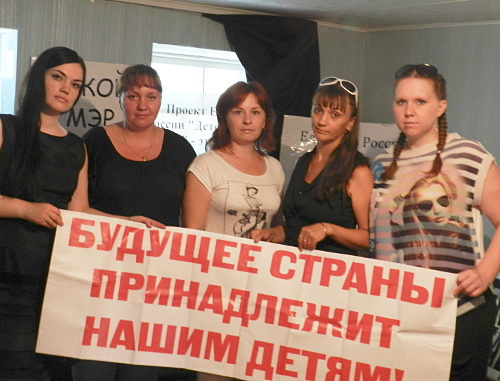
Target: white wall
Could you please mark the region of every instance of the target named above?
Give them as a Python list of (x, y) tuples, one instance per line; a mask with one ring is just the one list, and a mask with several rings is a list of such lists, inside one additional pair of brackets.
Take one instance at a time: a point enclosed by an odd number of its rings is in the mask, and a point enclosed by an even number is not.
[(448, 108), (447, 113), (449, 129), (458, 132), (464, 136), (481, 141), (496, 157), (500, 159), (500, 135), (498, 128), (500, 117), (499, 87), (500, 83), (500, 50), (497, 45), (500, 40), (500, 24), (494, 25), (450, 27), (369, 33), (368, 37), (364, 81), (365, 118), (375, 122), (387, 122), (392, 120), (391, 101), (394, 71), (403, 64), (428, 62), (435, 65), (447, 80), (448, 98)]
[[(457, 132), (465, 137), (480, 141), (496, 158), (500, 160), (500, 134), (499, 130), (500, 112), (500, 50), (497, 45), (500, 40), (500, 24), (461, 26), (368, 33), (366, 60), (364, 67), (364, 91), (361, 96), (364, 101), (363, 121), (383, 123), (392, 121), (391, 103), (393, 91), (393, 74), (402, 64), (427, 62), (435, 65), (447, 81), (448, 99), (447, 117), (449, 131)], [(492, 225), (485, 218), (485, 240), (487, 245), (494, 232)]]
[(102, 62), (130, 64), (151, 63), (152, 42), (174, 44), (223, 50), (230, 50), (223, 27), (219, 24), (205, 18), (198, 14), (130, 4), (97, 0), (93, 4), (88, 0), (0, 0), (0, 27), (19, 29), (18, 81), (19, 85), (30, 65), (29, 58), (40, 53), (49, 47), (63, 45), (74, 49), (86, 60)]

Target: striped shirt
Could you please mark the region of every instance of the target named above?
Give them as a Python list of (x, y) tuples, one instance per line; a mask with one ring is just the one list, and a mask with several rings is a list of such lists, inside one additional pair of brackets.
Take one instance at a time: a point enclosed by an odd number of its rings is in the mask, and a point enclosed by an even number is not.
[(463, 138), (455, 133), (450, 133), (442, 153), (443, 165), (441, 172), (437, 175), (429, 174), (437, 149), (435, 143), (409, 150), (403, 150), (398, 161), (398, 168), (393, 179), (386, 182), (381, 180), (381, 175), (392, 160), (392, 148), (377, 157), (373, 166), (375, 184), (371, 199), (370, 232), (370, 246), (375, 258), (454, 273), (475, 267), (478, 261), (484, 255), (482, 220), (479, 208), (486, 176), (494, 158), (480, 143)]

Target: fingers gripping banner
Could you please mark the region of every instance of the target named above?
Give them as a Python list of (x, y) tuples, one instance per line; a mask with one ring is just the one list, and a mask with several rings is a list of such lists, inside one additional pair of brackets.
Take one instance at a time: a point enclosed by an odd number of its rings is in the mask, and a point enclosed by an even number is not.
[(143, 225), (123, 220), (63, 211), (64, 226), (57, 229), (42, 315), (37, 348), (38, 352), (74, 358), (191, 369), (249, 380), (443, 380), (448, 378), (454, 335), (456, 299), (452, 296), (456, 275), (363, 258), (318, 251), (300, 251), (292, 247), (180, 228), (148, 229)]

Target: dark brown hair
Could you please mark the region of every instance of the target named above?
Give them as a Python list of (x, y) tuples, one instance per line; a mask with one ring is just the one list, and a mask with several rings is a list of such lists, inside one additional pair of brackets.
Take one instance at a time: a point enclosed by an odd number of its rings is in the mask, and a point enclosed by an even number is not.
[(41, 123), (41, 113), (46, 106), (45, 91), (45, 74), (47, 70), (61, 65), (73, 63), (80, 65), (83, 71), (82, 84), (75, 102), (77, 102), (84, 89), (86, 73), (86, 67), (84, 62), (77, 52), (66, 47), (51, 47), (40, 54), (27, 73), (23, 83), (23, 90), (21, 94), (19, 109), (16, 114), (17, 118), (16, 126), (15, 147), (12, 160), (8, 170), (5, 182), (11, 188), (3, 194), (32, 201), (36, 188), (36, 180), (39, 172), (41, 156), (39, 134)]
[(117, 94), (120, 95), (128, 91), (134, 87), (147, 87), (158, 90), (162, 94), (162, 86), (160, 78), (156, 70), (149, 66), (142, 64), (136, 64), (138, 65), (133, 65), (126, 68), (120, 78), (117, 89)]
[(265, 113), (266, 120), (264, 128), (259, 138), (255, 143), (255, 148), (262, 154), (272, 151), (274, 147), (273, 127), (275, 122), (275, 112), (273, 108), (271, 99), (263, 86), (256, 82), (245, 82), (241, 81), (233, 84), (220, 95), (216, 106), (216, 110), (218, 125), (211, 138), (207, 143), (207, 149), (227, 149), (231, 141), (227, 120), (227, 115), (229, 111), (243, 103), (249, 94), (254, 94), (260, 106)]
[(332, 153), (325, 167), (320, 176), (319, 183), (317, 190), (317, 196), (323, 200), (330, 200), (336, 190), (340, 190), (344, 192), (355, 168), (359, 165), (368, 165), (368, 159), (356, 151), (358, 147), (359, 127), (359, 105), (356, 105), (355, 96), (349, 93), (338, 83), (335, 84), (319, 86), (316, 91), (313, 97), (313, 106), (317, 105), (328, 108), (340, 110), (345, 113), (350, 104), (351, 107), (351, 117), (355, 118), (352, 129), (344, 133), (341, 143)]

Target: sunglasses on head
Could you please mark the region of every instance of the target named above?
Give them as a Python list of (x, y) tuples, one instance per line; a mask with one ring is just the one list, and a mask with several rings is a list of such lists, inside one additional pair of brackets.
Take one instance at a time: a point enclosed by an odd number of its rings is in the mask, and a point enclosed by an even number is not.
[(335, 77), (327, 77), (323, 79), (322, 79), (319, 84), (320, 87), (334, 85), (338, 83), (340, 84), (340, 85), (345, 91), (354, 96), (356, 106), (358, 106), (358, 90), (356, 86), (350, 81), (343, 79)]
[(439, 74), (437, 69), (434, 65), (426, 64), (411, 64), (405, 65), (398, 69), (395, 75), (395, 80), (400, 78), (409, 76), (413, 71), (417, 72), (420, 76), (431, 78), (437, 78)]

